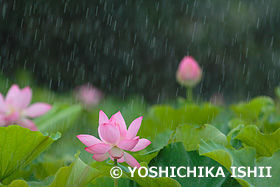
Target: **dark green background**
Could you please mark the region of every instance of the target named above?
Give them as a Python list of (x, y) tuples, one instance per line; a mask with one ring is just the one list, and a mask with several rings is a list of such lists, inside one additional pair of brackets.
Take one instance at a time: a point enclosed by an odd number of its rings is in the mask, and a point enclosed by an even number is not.
[(9, 81), (13, 82), (15, 70), (24, 69), (32, 74), (38, 85), (62, 92), (70, 90), (78, 85), (89, 82), (104, 90), (106, 94), (115, 94), (121, 98), (134, 94), (142, 95), (146, 99), (154, 103), (174, 98), (178, 95), (184, 95), (185, 90), (176, 83), (175, 73), (179, 63), (183, 56), (189, 54), (195, 57), (202, 67), (205, 74), (202, 83), (195, 88), (195, 93), (202, 98), (208, 98), (214, 93), (218, 92), (224, 94), (227, 100), (246, 99), (260, 94), (273, 95), (274, 89), (279, 83), (280, 61), (279, 57), (280, 47), (280, 16), (279, 12), (280, 2), (276, 0), (246, 0), (242, 1), (204, 0), (187, 1), (179, 0), (174, 1), (130, 0), (125, 1), (115, 0), (56, 1), (30, 0), (21, 1), (3, 0), (0, 4), (0, 52), (1, 74), (9, 77)]

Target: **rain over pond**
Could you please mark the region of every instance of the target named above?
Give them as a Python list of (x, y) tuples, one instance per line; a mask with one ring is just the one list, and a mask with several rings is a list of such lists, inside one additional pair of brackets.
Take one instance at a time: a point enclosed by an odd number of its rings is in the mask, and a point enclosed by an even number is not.
[(11, 0), (0, 0), (0, 179), (0, 186), (30, 187), (41, 186), (62, 187), (105, 186), (179, 186), (280, 186), (279, 176), (280, 140), (280, 27), (279, 0), (226, 0), (178, 0), (174, 1), (128, 0), (92, 0), (78, 1), (74, 0), (48, 1), (29, 0), (25, 1)]

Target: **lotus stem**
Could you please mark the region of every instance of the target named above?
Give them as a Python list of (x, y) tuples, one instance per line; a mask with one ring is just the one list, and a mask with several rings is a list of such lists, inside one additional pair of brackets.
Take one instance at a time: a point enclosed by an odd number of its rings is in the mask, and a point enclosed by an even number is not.
[[(114, 187), (118, 187), (118, 179), (116, 179), (118, 178), (114, 179)], [(117, 166), (117, 159), (114, 159), (114, 166)]]
[(193, 102), (193, 98), (192, 89), (191, 87), (187, 87), (187, 100), (189, 103)]

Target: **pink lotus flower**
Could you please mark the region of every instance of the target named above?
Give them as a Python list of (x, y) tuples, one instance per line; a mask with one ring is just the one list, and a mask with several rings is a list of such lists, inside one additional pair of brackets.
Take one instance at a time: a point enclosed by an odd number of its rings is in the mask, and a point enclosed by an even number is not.
[(7, 94), (5, 100), (2, 94), (0, 92), (0, 126), (6, 126), (14, 124), (17, 124), (23, 127), (29, 128), (29, 129), (34, 131), (38, 129), (37, 128), (34, 123), (29, 119), (27, 118), (33, 118), (42, 115), (51, 109), (51, 105), (44, 103), (37, 103), (30, 105), (32, 106), (27, 106), (30, 104), (32, 96), (32, 92), (30, 88), (31, 87), (26, 87), (21, 90), (20, 90), (19, 86), (14, 84), (9, 90)]
[(81, 142), (87, 146), (85, 150), (93, 155), (93, 159), (97, 161), (104, 161), (110, 157), (112, 160), (116, 158), (119, 163), (125, 162), (132, 167), (140, 167), (140, 165), (136, 159), (131, 155), (124, 151), (129, 151), (134, 152), (139, 151), (146, 148), (151, 142), (146, 139), (139, 139), (139, 136), (136, 136), (141, 125), (142, 119), (144, 117), (139, 117), (132, 122), (127, 130), (125, 122), (120, 112), (118, 112), (109, 119), (105, 113), (101, 110), (99, 114), (99, 125), (98, 130), (99, 136), (101, 140), (97, 139), (96, 137), (89, 135), (78, 135), (77, 137)]
[(181, 84), (187, 87), (192, 87), (198, 84), (200, 81), (202, 77), (202, 72), (200, 67), (193, 57), (189, 56), (185, 56), (180, 63), (179, 67), (176, 74), (177, 81)]
[(101, 100), (103, 96), (103, 95), (102, 91), (97, 88), (94, 87), (90, 84), (85, 84), (87, 85), (83, 85), (77, 88), (75, 92), (75, 97), (76, 95), (77, 99), (83, 103), (85, 107), (89, 107), (97, 105)]

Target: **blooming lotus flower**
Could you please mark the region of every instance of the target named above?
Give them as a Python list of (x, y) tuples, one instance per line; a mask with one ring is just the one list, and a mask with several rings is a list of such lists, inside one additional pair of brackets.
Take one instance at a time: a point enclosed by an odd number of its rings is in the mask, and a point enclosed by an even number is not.
[(176, 75), (177, 81), (181, 84), (187, 87), (192, 87), (198, 84), (200, 81), (202, 77), (202, 72), (200, 67), (193, 57), (189, 56), (185, 56), (180, 63)]
[(51, 109), (51, 105), (44, 103), (36, 103), (29, 106), (32, 96), (32, 92), (30, 88), (31, 87), (26, 87), (21, 90), (18, 86), (14, 84), (9, 90), (5, 98), (5, 100), (2, 94), (0, 92), (0, 126), (6, 126), (14, 124), (17, 124), (23, 127), (29, 128), (29, 129), (34, 131), (38, 129), (37, 128), (34, 123), (28, 118), (33, 118), (44, 114), (50, 110)]
[(77, 88), (75, 92), (75, 97), (76, 95), (77, 99), (83, 103), (85, 107), (89, 107), (97, 105), (101, 100), (103, 96), (103, 95), (102, 91), (97, 88), (94, 87), (90, 84), (86, 84), (88, 85), (84, 85)]
[(144, 117), (140, 117), (134, 120), (130, 125), (128, 129), (127, 128), (124, 120), (120, 112), (118, 112), (109, 119), (105, 113), (101, 110), (99, 114), (99, 125), (98, 130), (99, 136), (101, 140), (100, 140), (93, 136), (89, 135), (78, 135), (77, 137), (81, 142), (87, 146), (85, 150), (93, 155), (93, 159), (100, 162), (105, 160), (110, 157), (112, 160), (116, 158), (119, 163), (125, 162), (132, 167), (140, 167), (140, 165), (136, 159), (131, 155), (124, 151), (129, 151), (134, 152), (139, 151), (146, 148), (151, 142), (146, 139), (139, 139), (139, 136), (136, 136), (141, 125), (142, 119)]

